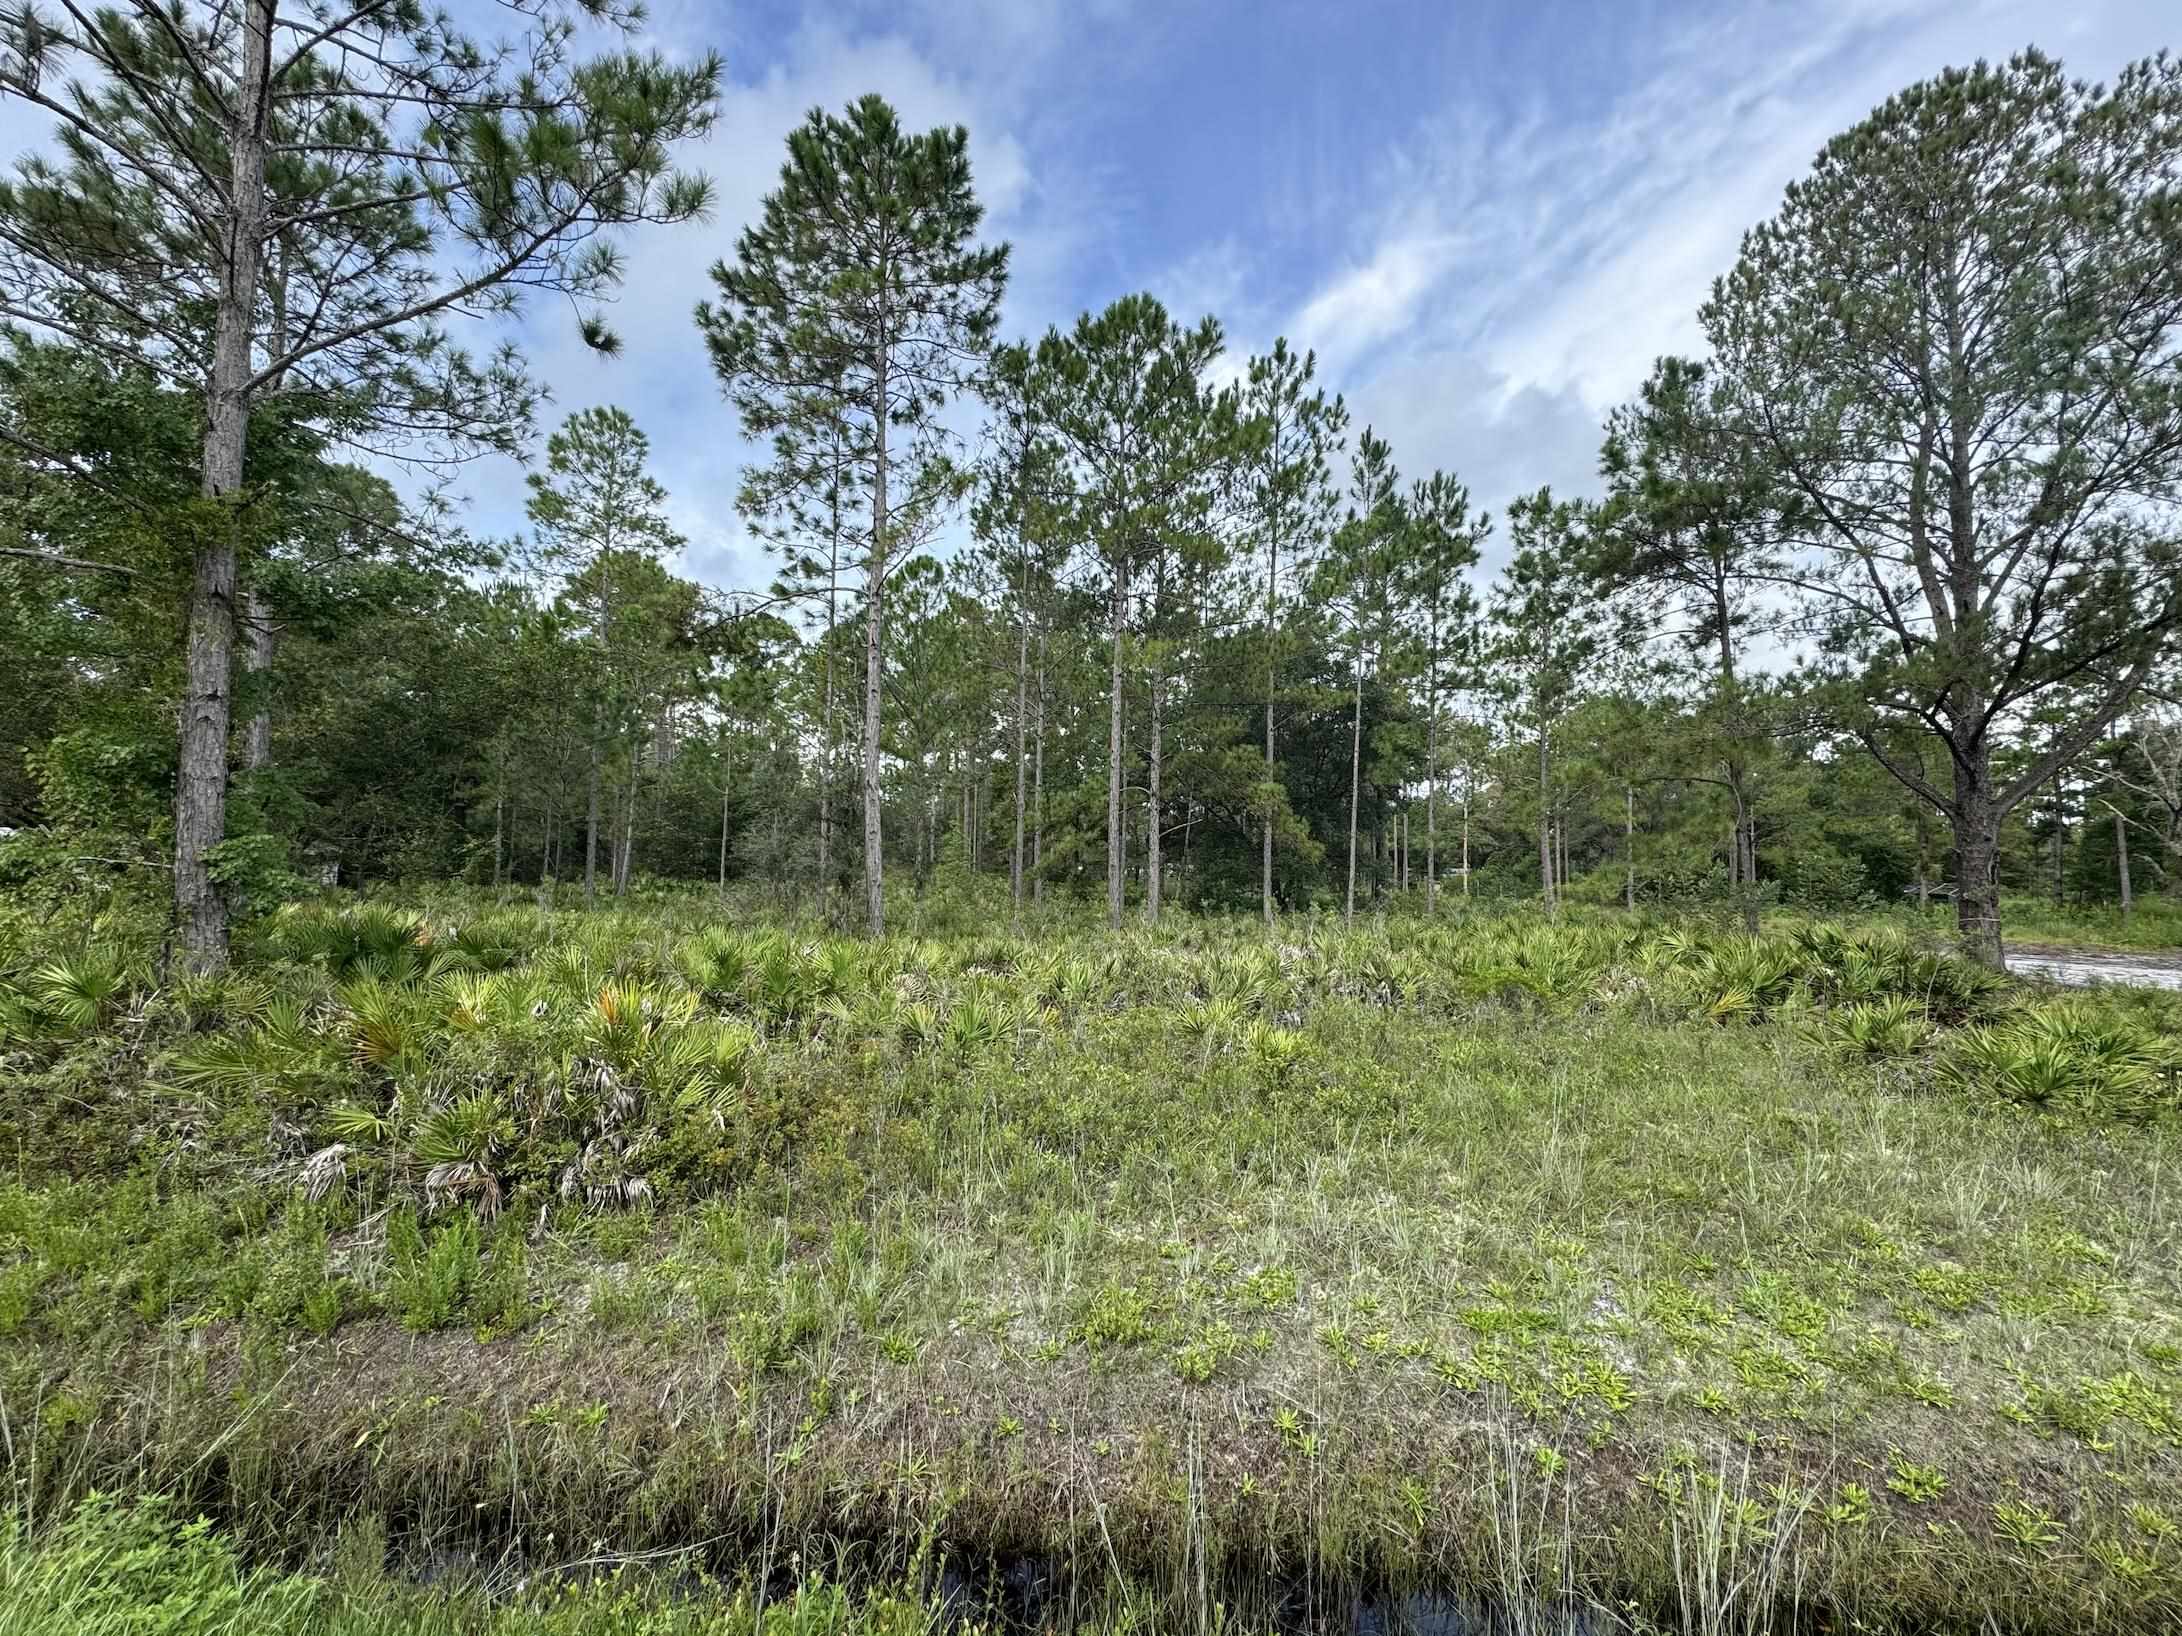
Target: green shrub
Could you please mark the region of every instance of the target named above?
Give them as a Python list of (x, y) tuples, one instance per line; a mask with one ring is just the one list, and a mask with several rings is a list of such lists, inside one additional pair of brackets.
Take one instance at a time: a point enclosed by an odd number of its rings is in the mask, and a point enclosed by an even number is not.
[(454, 1214), (426, 1235), (412, 1212), (403, 1209), (390, 1218), (388, 1238), (390, 1298), (403, 1326), (417, 1333), (449, 1328), (462, 1317), (483, 1270), (476, 1219), (465, 1210)]

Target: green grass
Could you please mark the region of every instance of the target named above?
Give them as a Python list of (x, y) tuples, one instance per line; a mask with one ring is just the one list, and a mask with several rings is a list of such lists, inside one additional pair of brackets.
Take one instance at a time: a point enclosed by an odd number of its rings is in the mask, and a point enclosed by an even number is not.
[(51, 953), (0, 971), (15, 996), (0, 1113), (17, 1180), (0, 1190), (0, 1389), (21, 1503), (62, 1515), (88, 1485), (169, 1492), (216, 1510), (246, 1549), (290, 1561), (361, 1516), (412, 1539), (599, 1540), (631, 1552), (710, 1542), (722, 1563), (788, 1540), (939, 1538), (973, 1551), (1036, 1552), (1202, 1612), (1218, 1583), (1273, 1567), (1671, 1614), (1701, 1608), (1728, 1630), (1790, 1597), (1883, 1627), (1971, 1621), (2154, 1628), (2182, 1612), (2182, 1263), (2173, 997), (2015, 990), (1896, 933), (1784, 924), (1762, 939), (1612, 915), (1335, 925), (1183, 922), (1159, 932), (955, 933), (865, 945), (718, 915), (695, 896), (587, 918), (440, 900), (277, 916), (234, 978), (166, 990), (127, 976), (82, 1014), (84, 984), (40, 979)]
[(670, 1578), (657, 1564), (585, 1567), (537, 1584), (512, 1577), (428, 1591), (385, 1574), (381, 1539), (365, 1528), (338, 1541), (329, 1573), (307, 1573), (251, 1564), (205, 1518), (188, 1519), (158, 1497), (131, 1504), (94, 1494), (39, 1539), (16, 1516), (0, 1517), (0, 1632), (8, 1636), (690, 1636), (733, 1629), (763, 1636), (930, 1636), (943, 1629), (976, 1636), (980, 1625), (959, 1620), (935, 1597), (904, 1587), (853, 1591), (814, 1572), (782, 1594)]

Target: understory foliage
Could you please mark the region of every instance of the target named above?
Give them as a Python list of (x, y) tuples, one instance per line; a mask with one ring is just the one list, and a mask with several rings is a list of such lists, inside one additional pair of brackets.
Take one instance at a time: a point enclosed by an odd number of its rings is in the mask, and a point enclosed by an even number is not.
[(916, 1061), (961, 1079), (997, 1064), (1026, 1071), (1116, 1039), (1161, 1052), (1223, 1094), (1341, 1106), (1359, 1093), (1349, 1066), (1314, 1046), (1311, 1022), (1327, 1006), (1361, 1006), (1443, 1019), (1503, 1008), (1564, 1015), (1587, 1011), (1787, 1029), (1811, 1049), (1877, 1062), (1906, 1084), (2093, 1124), (2147, 1122), (2175, 1114), (2182, 1027), (2172, 1007), (2137, 995), (2048, 997), (1891, 927), (1805, 922), (1754, 937), (1695, 924), (1509, 913), (1345, 931), (1334, 921), (1296, 920), (1275, 941), (1217, 921), (1082, 940), (1000, 933), (862, 941), (714, 916), (701, 898), (649, 913), (555, 913), (448, 895), (421, 907), (374, 901), (289, 906), (264, 924), (255, 956), (224, 978), (158, 986), (125, 950), (98, 944), (0, 969), (0, 1038), (12, 1064), (47, 1083), (141, 1072), (126, 1136), (110, 1131), (86, 1153), (216, 1128), (263, 1150), (262, 1181), (314, 1203), (338, 1196), (393, 1204), (409, 1228), (403, 1275), (435, 1286), (410, 1309), (419, 1328), (454, 1321), (477, 1242), (421, 1237), (414, 1221), (547, 1209), (617, 1212), (732, 1189), (856, 1118), (889, 1067)]

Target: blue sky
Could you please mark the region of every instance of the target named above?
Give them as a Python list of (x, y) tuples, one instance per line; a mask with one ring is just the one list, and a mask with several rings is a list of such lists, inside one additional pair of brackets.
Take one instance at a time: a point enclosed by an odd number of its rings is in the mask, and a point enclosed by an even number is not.
[[(1822, 143), (1900, 86), (1947, 66), (2036, 44), (2097, 79), (2181, 36), (2175, 0), (1363, 0), (1344, 5), (1282, 0), (838, 0), (834, 5), (653, 0), (648, 42), (672, 54), (720, 50), (727, 74), (717, 130), (692, 158), (719, 186), (711, 222), (635, 235), (615, 322), (626, 351), (608, 361), (581, 348), (563, 307), (540, 303), (519, 337), (554, 398), (546, 421), (592, 403), (619, 402), (646, 428), (690, 549), (685, 569), (714, 584), (757, 584), (767, 569), (732, 510), (743, 441), (698, 349), (690, 311), (778, 171), (786, 132), (808, 109), (878, 90), (918, 124), (964, 122), (991, 233), (1015, 244), (1006, 331), (1034, 334), (1134, 289), (1150, 289), (1186, 320), (1211, 311), (1227, 326), (1233, 366), (1280, 334), (1318, 351), (1324, 377), (1391, 440), (1405, 474), (1451, 469), (1490, 507), (1542, 482), (1577, 491), (1589, 486), (1602, 414), (1633, 391), (1659, 352), (1694, 347), (1697, 303)], [(498, 460), (464, 473), (473, 526), (493, 534), (521, 527), (522, 471)], [(19, 108), (0, 108), (9, 150), (32, 135)]]

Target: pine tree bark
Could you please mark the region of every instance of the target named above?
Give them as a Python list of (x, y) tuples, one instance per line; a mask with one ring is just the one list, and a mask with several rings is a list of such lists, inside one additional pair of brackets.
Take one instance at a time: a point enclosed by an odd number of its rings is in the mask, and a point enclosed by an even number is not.
[(885, 935), (883, 876), (881, 786), (881, 753), (882, 607), (887, 551), (887, 430), (889, 407), (884, 364), (878, 371), (873, 410), (876, 441), (872, 506), (873, 521), (867, 582), (862, 783), (867, 923), (870, 935), (875, 938)]
[(246, 0), (241, 9), (240, 77), (229, 127), (230, 195), (226, 212), (223, 279), (216, 311), (202, 456), (201, 491), (207, 500), (228, 502), (229, 514), (215, 522), (195, 550), (187, 623), (184, 693), (179, 734), (175, 824), (174, 902), (182, 966), (193, 975), (223, 972), (229, 959), (226, 897), (212, 873), (212, 855), (225, 836), (240, 517), (234, 512), (243, 483), (252, 369), (252, 342), (263, 256), (273, 0)]
[(1110, 929), (1120, 929), (1124, 904), (1122, 814), (1123, 773), (1122, 756), (1123, 710), (1123, 675), (1122, 656), (1126, 602), (1126, 573), (1117, 565), (1111, 596), (1111, 641), (1108, 808), (1108, 909)]
[(2004, 969), (1996, 876), (1998, 818), (1988, 759), (1981, 744), (1955, 763), (1951, 818), (1956, 865), (1957, 930), (1967, 953), (1992, 969)]
[(1552, 836), (1552, 821), (1549, 796), (1549, 756), (1547, 735), (1542, 725), (1539, 740), (1539, 785), (1540, 801), (1539, 840), (1542, 890), (1545, 906), (1550, 914), (1556, 909)]
[(2117, 809), (2113, 814), (2117, 851), (2117, 865), (2121, 915), (2126, 920), (2132, 912), (2132, 890), (2126, 822), (2122, 813)]
[(1157, 924), (1161, 909), (1163, 882), (1162, 790), (1161, 783), (1163, 676), (1155, 669), (1151, 679), (1149, 712), (1150, 722), (1146, 822), (1147, 831), (1145, 919), (1148, 924)]
[(1632, 914), (1636, 907), (1636, 880), (1633, 847), (1634, 830), (1633, 807), (1633, 786), (1625, 784), (1625, 908)]
[(246, 770), (259, 772), (271, 764), (271, 717), (269, 703), (263, 696), (264, 686), (269, 680), (276, 649), (276, 633), (269, 611), (254, 591), (244, 596), (244, 618), (250, 635), (245, 657), (245, 668), (251, 678), (255, 697), (253, 711), (246, 736), (244, 763)]
[(1347, 882), (1344, 917), (1345, 926), (1353, 925), (1356, 880), (1360, 783), (1361, 710), (1363, 682), (1363, 645), (1360, 634), (1353, 662), (1352, 755), (1348, 834)]

